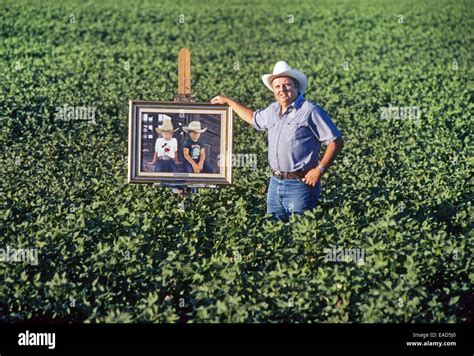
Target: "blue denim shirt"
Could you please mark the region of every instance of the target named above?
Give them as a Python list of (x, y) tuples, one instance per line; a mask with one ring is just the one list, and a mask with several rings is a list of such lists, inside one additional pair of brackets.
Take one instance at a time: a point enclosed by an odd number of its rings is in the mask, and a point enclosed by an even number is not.
[(306, 100), (302, 94), (287, 108), (285, 113), (281, 114), (281, 108), (278, 102), (274, 102), (266, 108), (255, 111), (253, 117), (253, 125), (258, 131), (268, 130), (268, 158), (270, 166), (273, 170), (284, 172), (293, 172), (301, 170), (307, 170), (316, 167), (319, 162), (320, 143), (328, 143), (338, 138), (341, 134), (336, 127), (327, 113), (319, 106)]

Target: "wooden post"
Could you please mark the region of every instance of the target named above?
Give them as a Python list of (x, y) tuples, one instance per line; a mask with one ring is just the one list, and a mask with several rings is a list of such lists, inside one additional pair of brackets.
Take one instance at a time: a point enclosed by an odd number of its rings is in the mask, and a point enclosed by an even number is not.
[(181, 48), (178, 53), (178, 94), (175, 98), (175, 101), (194, 102), (196, 98), (191, 93), (191, 57), (189, 49), (185, 48)]
[(180, 48), (178, 55), (178, 95), (187, 95), (191, 94), (191, 62), (190, 53), (189, 49), (185, 48)]

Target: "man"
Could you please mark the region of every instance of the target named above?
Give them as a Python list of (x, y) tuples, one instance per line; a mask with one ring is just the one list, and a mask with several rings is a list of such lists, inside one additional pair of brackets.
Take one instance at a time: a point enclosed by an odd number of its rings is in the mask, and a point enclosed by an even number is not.
[[(279, 61), (275, 66), (272, 74), (266, 74), (262, 76), (262, 80), (267, 87), (273, 91), (276, 101), (266, 108), (254, 111), (225, 96), (216, 96), (210, 102), (214, 104), (228, 104), (245, 121), (254, 126), (259, 131), (267, 130), (269, 147), (268, 157), (272, 175), (267, 195), (267, 211), (275, 218), (287, 221), (291, 213), (302, 213), (315, 207), (321, 192), (321, 177), (331, 165), (343, 147), (343, 140), (340, 133), (327, 113), (317, 105), (305, 100), (304, 95), (307, 85), (307, 78), (303, 73), (290, 67), (285, 61)], [(323, 157), (319, 163), (319, 154), (321, 143), (328, 144)]]

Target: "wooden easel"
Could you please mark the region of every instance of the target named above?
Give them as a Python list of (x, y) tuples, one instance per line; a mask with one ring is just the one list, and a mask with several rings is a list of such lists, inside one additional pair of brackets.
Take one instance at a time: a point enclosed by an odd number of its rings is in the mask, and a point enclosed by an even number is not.
[[(196, 96), (191, 94), (191, 57), (189, 49), (185, 48), (181, 48), (178, 53), (178, 93), (173, 100), (176, 102), (195, 102)], [(184, 203), (183, 201), (185, 197), (189, 197), (191, 193), (191, 189), (188, 187), (184, 187), (182, 188), (174, 188), (173, 190), (177, 195), (180, 207), (184, 210)]]
[[(178, 93), (173, 100), (176, 102), (196, 102), (196, 96), (191, 93), (191, 57), (189, 49), (185, 48), (181, 48), (178, 53)], [(184, 198), (190, 196), (194, 189), (201, 187), (217, 188), (214, 186), (207, 186), (198, 184), (198, 185), (185, 186), (177, 185), (166, 185), (174, 190), (172, 191), (177, 194), (180, 208), (184, 210)]]

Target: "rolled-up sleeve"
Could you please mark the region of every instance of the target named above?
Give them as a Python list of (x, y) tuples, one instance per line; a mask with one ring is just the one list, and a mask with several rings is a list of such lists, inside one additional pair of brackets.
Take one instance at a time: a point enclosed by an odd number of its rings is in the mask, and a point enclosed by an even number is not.
[(331, 142), (340, 137), (341, 137), (341, 134), (332, 120), (328, 114), (320, 107), (317, 107), (312, 110), (310, 123), (310, 127), (317, 139), (321, 142), (326, 144)]

